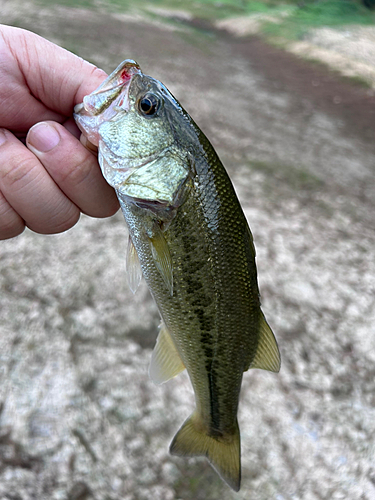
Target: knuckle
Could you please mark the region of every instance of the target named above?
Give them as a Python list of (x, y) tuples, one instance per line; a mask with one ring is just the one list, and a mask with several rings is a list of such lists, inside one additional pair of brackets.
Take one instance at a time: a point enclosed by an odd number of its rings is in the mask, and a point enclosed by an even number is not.
[(36, 170), (38, 166), (37, 160), (31, 157), (20, 154), (15, 154), (9, 162), (5, 162), (0, 172), (2, 184), (7, 186), (8, 189), (16, 190), (28, 184), (34, 176)]
[(92, 154), (88, 151), (84, 151), (77, 155), (73, 164), (70, 168), (65, 170), (65, 175), (62, 175), (61, 181), (70, 185), (77, 186), (81, 184), (86, 182), (90, 178), (92, 171), (95, 166), (96, 160)]

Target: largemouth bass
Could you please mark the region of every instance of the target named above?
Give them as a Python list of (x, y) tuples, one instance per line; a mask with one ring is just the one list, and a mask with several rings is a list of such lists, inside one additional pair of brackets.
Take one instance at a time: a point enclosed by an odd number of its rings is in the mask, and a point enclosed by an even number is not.
[(104, 177), (116, 191), (130, 234), (127, 256), (127, 272), (129, 284), (134, 293), (143, 274), (160, 312), (162, 323), (150, 364), (150, 377), (158, 384), (165, 382), (186, 368), (195, 392), (196, 408), (177, 433), (170, 446), (170, 453), (182, 456), (205, 456), (228, 485), (236, 491), (240, 489), (240, 436), (237, 418), (237, 412), (243, 372), (253, 367), (279, 372), (280, 358), (276, 340), (261, 311), (259, 295), (253, 238), (229, 177), (210, 143), (192, 119), (162, 83), (142, 73), (136, 62), (127, 59), (108, 77), (96, 91), (84, 98), (84, 102), (75, 108), (75, 119), (82, 132), (90, 142), (98, 147), (98, 158)]

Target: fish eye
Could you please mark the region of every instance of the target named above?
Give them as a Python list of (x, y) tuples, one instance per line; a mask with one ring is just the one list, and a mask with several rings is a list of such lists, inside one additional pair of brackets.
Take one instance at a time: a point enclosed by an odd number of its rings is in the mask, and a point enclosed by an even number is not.
[(146, 94), (146, 95), (142, 97), (139, 101), (139, 109), (143, 115), (150, 116), (155, 115), (160, 106), (160, 100), (153, 94)]

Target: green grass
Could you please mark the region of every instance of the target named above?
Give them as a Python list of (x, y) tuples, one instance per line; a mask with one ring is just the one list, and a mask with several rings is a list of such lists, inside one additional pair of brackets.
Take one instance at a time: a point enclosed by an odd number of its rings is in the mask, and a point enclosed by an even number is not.
[(125, 12), (134, 11), (141, 11), (146, 12), (151, 8), (159, 8), (181, 10), (189, 12), (197, 18), (213, 20), (227, 17), (244, 15), (258, 13), (265, 13), (276, 12), (285, 9), (284, 4), (289, 4), (288, 0), (281, 2), (277, 0), (98, 0), (94, 2), (91, 0), (52, 0), (38, 0), (38, 3), (49, 6), (54, 5), (60, 5), (68, 7), (85, 8), (89, 8), (96, 11), (99, 8), (103, 8), (109, 11)]
[[(279, 22), (264, 22), (262, 31), (268, 36), (289, 39), (301, 39), (309, 29), (324, 26), (343, 26), (349, 24), (359, 24), (364, 25), (375, 24), (375, 11), (371, 11), (365, 8), (360, 0), (97, 0), (94, 4), (93, 0), (54, 0), (52, 4), (70, 7), (89, 8), (95, 10), (100, 7), (109, 11), (124, 12), (141, 12), (155, 16), (151, 9), (161, 8), (172, 10), (183, 10), (191, 13), (194, 17), (213, 21), (219, 19), (236, 16), (244, 16), (258, 14), (266, 14), (274, 16)], [(51, 6), (51, 2), (47, 0), (37, 0), (42, 4)]]
[(264, 25), (264, 33), (269, 35), (278, 36), (289, 39), (301, 39), (308, 29), (321, 27), (323, 26), (336, 27), (355, 24), (368, 25), (375, 24), (375, 13), (365, 8), (361, 3), (354, 0), (318, 0), (314, 2), (306, 2), (301, 6), (293, 10), (289, 16), (283, 20), (280, 24), (268, 23)]

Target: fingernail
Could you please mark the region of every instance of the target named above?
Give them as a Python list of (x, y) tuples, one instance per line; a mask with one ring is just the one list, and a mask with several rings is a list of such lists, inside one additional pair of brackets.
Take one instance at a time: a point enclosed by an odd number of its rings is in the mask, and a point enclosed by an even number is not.
[(50, 124), (41, 122), (33, 126), (29, 131), (27, 138), (27, 143), (33, 148), (41, 152), (46, 152), (50, 151), (57, 146), (60, 141), (60, 136), (56, 129), (52, 126)]
[(5, 133), (3, 129), (0, 129), (0, 146), (4, 143), (6, 142), (7, 138)]

